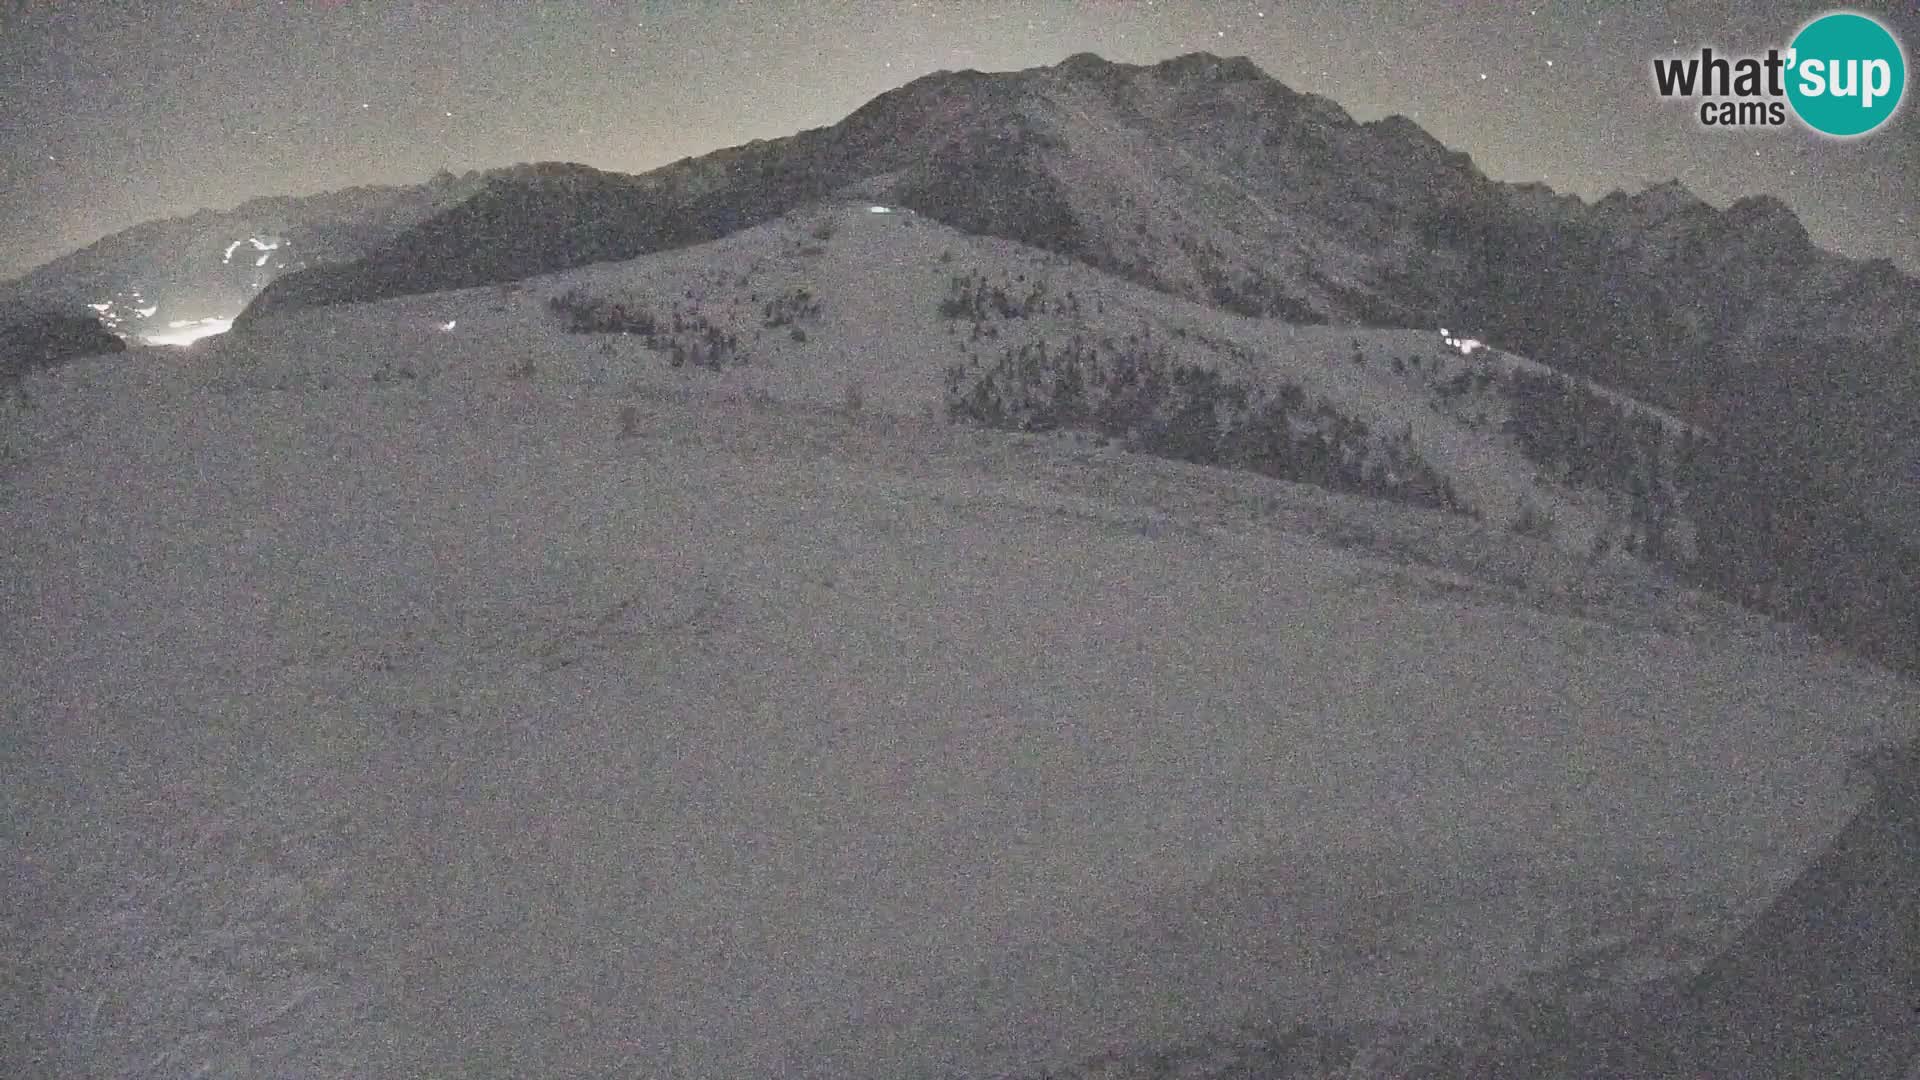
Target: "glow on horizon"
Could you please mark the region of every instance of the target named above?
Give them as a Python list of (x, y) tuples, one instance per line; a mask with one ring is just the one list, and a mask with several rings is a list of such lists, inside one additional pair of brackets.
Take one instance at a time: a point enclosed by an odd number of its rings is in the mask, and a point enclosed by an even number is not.
[(175, 328), (165, 333), (143, 335), (141, 339), (144, 344), (163, 346), (184, 346), (201, 339), (227, 332), (234, 322), (231, 318), (207, 318), (196, 320), (177, 320), (171, 325)]

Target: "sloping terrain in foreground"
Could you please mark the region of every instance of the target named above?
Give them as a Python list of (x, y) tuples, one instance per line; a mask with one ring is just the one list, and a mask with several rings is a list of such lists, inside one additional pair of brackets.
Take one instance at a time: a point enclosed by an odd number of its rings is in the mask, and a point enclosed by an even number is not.
[(1867, 795), (1848, 763), (1857, 751), (1912, 734), (1915, 692), (1890, 676), (1628, 569), (1593, 571), (1502, 529), (1234, 473), (962, 428), (849, 400), (837, 407), (581, 344), (440, 330), (475, 310), (545, 318), (543, 295), (481, 292), (303, 313), (295, 327), (29, 373), (30, 406), (9, 403), (0, 508), (7, 891), (0, 893), (0, 1028), (21, 1033), (10, 1075), (484, 1075), (818, 1076), (999, 1075), (1178, 1041), (1243, 1022), (1338, 1028), (1321, 1068), (1344, 1066), (1397, 1029), (1574, 963), (1617, 983), (1699, 970), (1832, 841)]

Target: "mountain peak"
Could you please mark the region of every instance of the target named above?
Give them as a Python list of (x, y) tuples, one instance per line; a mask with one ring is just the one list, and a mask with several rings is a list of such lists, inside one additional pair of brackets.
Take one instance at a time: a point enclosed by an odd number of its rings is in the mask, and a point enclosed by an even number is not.
[(1067, 56), (1055, 67), (1069, 73), (1088, 73), (1097, 74), (1104, 73), (1121, 66), (1089, 51), (1084, 51)]
[(1154, 65), (1153, 71), (1164, 78), (1183, 79), (1202, 79), (1218, 82), (1246, 82), (1267, 80), (1271, 78), (1246, 56), (1223, 57), (1203, 51), (1180, 55)]
[(1617, 189), (1595, 204), (1595, 210), (1604, 216), (1625, 220), (1639, 227), (1650, 227), (1678, 216), (1712, 208), (1677, 179), (1670, 179), (1650, 186), (1631, 196)]
[(1399, 137), (1410, 137), (1424, 140), (1435, 141), (1429, 133), (1415, 121), (1403, 114), (1395, 113), (1370, 122), (1366, 126), (1377, 129), (1381, 134)]
[(1200, 51), (1179, 55), (1148, 66), (1111, 61), (1089, 50), (1070, 55), (1048, 70), (1084, 77), (1104, 78), (1123, 73), (1149, 72), (1163, 79), (1230, 83), (1274, 81), (1247, 56), (1222, 57), (1212, 53)]
[[(1377, 160), (1425, 167), (1455, 183), (1462, 178), (1478, 178), (1479, 173), (1468, 153), (1449, 148), (1415, 121), (1403, 115), (1393, 114), (1357, 126), (1372, 136)], [(1306, 97), (1315, 114), (1336, 129), (1356, 126), (1351, 116), (1330, 100), (1307, 93)]]
[(1732, 227), (1778, 237), (1792, 247), (1810, 246), (1811, 242), (1799, 218), (1782, 200), (1770, 195), (1750, 195), (1737, 200), (1725, 211), (1725, 221)]
[(1670, 179), (1660, 183), (1648, 186), (1629, 200), (1633, 205), (1646, 209), (1676, 210), (1704, 202), (1678, 179)]
[(1382, 139), (1417, 149), (1425, 156), (1436, 157), (1450, 155), (1454, 153), (1417, 122), (1402, 114), (1393, 114), (1361, 125)]

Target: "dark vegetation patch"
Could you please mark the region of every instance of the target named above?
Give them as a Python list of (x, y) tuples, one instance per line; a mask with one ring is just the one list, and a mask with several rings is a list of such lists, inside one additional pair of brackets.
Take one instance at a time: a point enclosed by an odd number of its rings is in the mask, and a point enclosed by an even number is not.
[(549, 310), (561, 317), (570, 333), (622, 335), (639, 338), (644, 347), (661, 355), (674, 367), (692, 366), (717, 371), (727, 366), (746, 366), (748, 359), (740, 350), (738, 335), (718, 327), (695, 308), (684, 308), (676, 301), (667, 316), (657, 316), (637, 301), (620, 301), (591, 297), (576, 289), (549, 298)]
[(762, 311), (763, 327), (774, 328), (793, 325), (800, 322), (817, 320), (821, 313), (821, 303), (808, 288), (801, 286), (766, 301)]
[(1211, 369), (1172, 360), (1166, 345), (1132, 334), (1124, 343), (1075, 335), (1064, 343), (1034, 342), (1005, 348), (990, 366), (976, 359), (951, 365), (946, 372), (945, 406), (949, 419), (1010, 431), (1081, 431), (1119, 442), (1131, 450), (1187, 462), (1225, 467), (1462, 514), (1472, 514), (1448, 479), (1421, 458), (1405, 433), (1380, 434), (1323, 401), (1314, 404), (1297, 384), (1285, 383), (1272, 390), (1227, 379)]
[[(1629, 408), (1562, 374), (1514, 371), (1499, 383), (1511, 406), (1506, 428), (1525, 456), (1566, 483), (1590, 485), (1625, 497), (1630, 525), (1625, 550), (1645, 560), (1671, 568), (1689, 583), (1720, 597), (1813, 631), (1890, 667), (1920, 675), (1920, 549), (1832, 489), (1832, 482), (1795, 453), (1756, 433), (1736, 429), (1715, 437), (1672, 432), (1645, 410)], [(1692, 553), (1677, 550), (1672, 529), (1682, 513), (1695, 527)]]
[(950, 276), (947, 292), (938, 305), (939, 314), (945, 319), (964, 319), (979, 325), (992, 317), (1003, 319), (1024, 319), (1039, 315), (1078, 317), (1082, 309), (1077, 295), (1071, 291), (1061, 296), (1052, 296), (1048, 283), (1037, 275), (1032, 282), (1024, 281), (1024, 273), (1011, 280), (1003, 274), (994, 279), (978, 270)]

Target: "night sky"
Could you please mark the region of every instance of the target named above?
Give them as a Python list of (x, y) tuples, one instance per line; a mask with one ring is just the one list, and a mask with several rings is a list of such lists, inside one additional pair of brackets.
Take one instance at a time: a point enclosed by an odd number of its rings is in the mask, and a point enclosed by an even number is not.
[[(535, 160), (568, 160), (636, 172), (720, 147), (833, 123), (881, 92), (937, 69), (1009, 70), (1054, 63), (1079, 50), (1140, 64), (1195, 50), (1246, 56), (1291, 87), (1329, 96), (1361, 120), (1403, 112), (1498, 180), (1540, 180), (1590, 199), (1676, 177), (1716, 206), (1753, 192), (1777, 194), (1799, 213), (1817, 243), (1853, 256), (1885, 256), (1920, 273), (1920, 132), (1913, 72), (1900, 113), (1877, 133), (1842, 144), (1799, 127), (1732, 132), (1701, 129), (1688, 103), (1659, 100), (1652, 89), (1651, 59), (1710, 46), (1739, 55), (1786, 45), (1801, 24), (1829, 7), (1712, 0), (1677, 4), (1413, 2), (938, 2), (503, 0), (356, 2), (0, 0), (0, 276), (10, 276), (128, 225), (268, 194), (306, 194), (362, 183), (414, 183), (432, 174)], [(1912, 55), (1920, 36), (1920, 5), (1907, 1), (1851, 5), (1890, 24)]]

